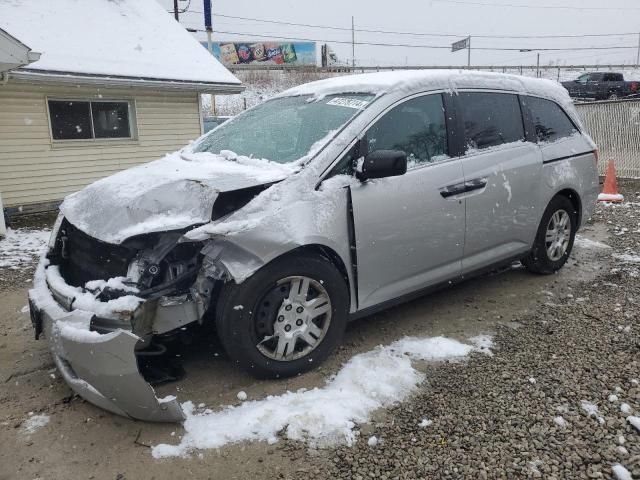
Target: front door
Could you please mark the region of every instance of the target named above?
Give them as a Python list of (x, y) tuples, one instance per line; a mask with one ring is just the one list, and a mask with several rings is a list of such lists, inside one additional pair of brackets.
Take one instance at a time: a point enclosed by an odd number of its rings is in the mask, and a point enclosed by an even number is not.
[(367, 181), (351, 187), (358, 272), (358, 292), (359, 308), (366, 308), (460, 275), (464, 242), (464, 204), (451, 188), (464, 182), (461, 162), (448, 156), (448, 145), (443, 98), (441, 94), (430, 94), (411, 98), (389, 110), (368, 130), (362, 143), (369, 152), (377, 150), (403, 150), (408, 156), (408, 172), (401, 176)]

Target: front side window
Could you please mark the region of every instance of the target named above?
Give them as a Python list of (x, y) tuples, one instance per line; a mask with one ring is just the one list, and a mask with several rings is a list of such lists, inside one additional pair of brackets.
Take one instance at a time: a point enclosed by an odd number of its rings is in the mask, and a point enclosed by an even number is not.
[(392, 109), (383, 116), (367, 131), (366, 138), (368, 153), (377, 150), (401, 150), (407, 154), (409, 168), (423, 164), (433, 163), (448, 158), (447, 134), (443, 102), (441, 94), (432, 94), (418, 97), (408, 100)]
[(203, 137), (193, 148), (193, 152), (208, 152), (217, 154), (224, 150), (229, 150), (239, 155), (268, 160), (279, 163), (289, 163), (302, 159), (341, 128), (369, 105), (374, 96), (369, 94), (336, 94), (317, 99), (309, 95), (276, 98), (263, 103), (226, 122)]
[(88, 101), (66, 100), (49, 100), (48, 104), (52, 135), (53, 140), (81, 140), (104, 139), (127, 139), (132, 138), (131, 111), (130, 101)]
[(512, 94), (473, 92), (464, 92), (459, 94), (459, 104), (461, 108), (464, 122), (466, 151), (478, 150), (524, 140), (525, 136), (523, 122), (518, 97)]
[(532, 120), (534, 124), (537, 138), (541, 142), (552, 142), (562, 138), (570, 136), (578, 131), (573, 123), (562, 109), (555, 103), (545, 99), (534, 97), (525, 97), (524, 102), (531, 113)]
[(590, 79), (590, 74), (582, 74), (575, 80), (581, 83), (585, 83), (589, 81)]

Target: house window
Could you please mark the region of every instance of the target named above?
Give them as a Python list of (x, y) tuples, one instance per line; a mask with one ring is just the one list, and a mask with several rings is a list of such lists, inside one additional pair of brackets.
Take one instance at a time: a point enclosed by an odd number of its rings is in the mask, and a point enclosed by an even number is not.
[(132, 104), (128, 101), (95, 101), (61, 100), (48, 100), (48, 104), (53, 140), (133, 139), (132, 116)]

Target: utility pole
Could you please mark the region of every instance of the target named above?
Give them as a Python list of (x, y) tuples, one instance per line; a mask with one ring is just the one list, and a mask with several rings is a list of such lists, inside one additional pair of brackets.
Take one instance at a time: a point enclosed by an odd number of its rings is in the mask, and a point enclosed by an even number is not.
[(354, 16), (352, 16), (352, 69), (355, 69), (355, 33), (354, 20)]
[(537, 56), (537, 78), (540, 78), (540, 54), (538, 51)]
[(468, 68), (470, 68), (471, 64), (471, 36), (469, 36), (468, 39)]
[(213, 55), (212, 38), (212, 11), (211, 0), (204, 0), (204, 20), (207, 36), (207, 47), (209, 52)]
[(179, 21), (179, 15), (178, 0), (174, 0), (174, 16), (176, 21)]

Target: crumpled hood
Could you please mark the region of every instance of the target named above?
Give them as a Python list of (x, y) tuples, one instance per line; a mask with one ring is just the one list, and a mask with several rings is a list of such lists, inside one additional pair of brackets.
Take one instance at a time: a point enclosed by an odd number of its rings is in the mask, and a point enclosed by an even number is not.
[(232, 151), (223, 151), (219, 155), (207, 153), (173, 153), (159, 160), (132, 168), (98, 181), (67, 197), (60, 207), (62, 214), (75, 226), (90, 236), (108, 243), (118, 244), (131, 237), (139, 234), (179, 229), (211, 221), (213, 204), (220, 192), (237, 190), (279, 181), (294, 173), (300, 168), (299, 164), (282, 164), (235, 155)]

